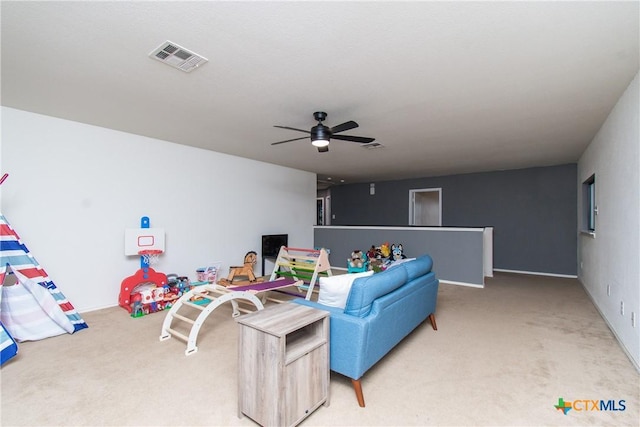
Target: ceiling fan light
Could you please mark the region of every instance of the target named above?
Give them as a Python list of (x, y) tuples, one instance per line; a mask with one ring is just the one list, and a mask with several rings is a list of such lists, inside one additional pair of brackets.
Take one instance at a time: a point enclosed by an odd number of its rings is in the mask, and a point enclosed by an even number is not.
[(327, 139), (315, 139), (311, 142), (313, 146), (318, 147), (325, 147), (329, 145), (329, 140)]

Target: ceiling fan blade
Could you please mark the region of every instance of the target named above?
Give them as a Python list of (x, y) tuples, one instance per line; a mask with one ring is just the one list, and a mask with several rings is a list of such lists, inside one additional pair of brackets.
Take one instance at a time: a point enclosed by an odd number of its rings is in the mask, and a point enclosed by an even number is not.
[(304, 137), (296, 138), (282, 141), (271, 143), (271, 145), (276, 145), (289, 142), (294, 141), (305, 139), (309, 139), (309, 137), (307, 136)]
[(327, 146), (323, 146), (325, 147), (316, 147), (318, 148), (318, 152), (323, 153), (323, 152), (327, 152), (329, 151), (329, 147)]
[(308, 130), (299, 129), (285, 126), (280, 126), (276, 125), (273, 127), (279, 128), (291, 130), (298, 131), (310, 134), (311, 132)]
[(332, 134), (349, 130), (356, 128), (359, 126), (355, 121), (349, 121), (333, 127), (331, 129)]
[(375, 141), (375, 138), (363, 137), (358, 136), (342, 135), (332, 135), (332, 139), (342, 140), (347, 141), (362, 143), (369, 143)]

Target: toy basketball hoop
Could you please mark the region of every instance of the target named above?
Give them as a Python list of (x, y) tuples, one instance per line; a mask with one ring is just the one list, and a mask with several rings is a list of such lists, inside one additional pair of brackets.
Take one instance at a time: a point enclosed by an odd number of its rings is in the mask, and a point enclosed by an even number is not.
[(160, 250), (142, 250), (137, 253), (143, 258), (143, 262), (147, 265), (153, 265), (157, 264), (159, 260), (159, 255), (164, 251)]

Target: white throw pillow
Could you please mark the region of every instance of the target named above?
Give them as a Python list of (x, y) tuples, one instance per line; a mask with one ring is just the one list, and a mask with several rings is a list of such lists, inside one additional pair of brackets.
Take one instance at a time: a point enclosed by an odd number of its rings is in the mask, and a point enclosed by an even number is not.
[(357, 278), (370, 276), (374, 274), (373, 270), (360, 273), (344, 274), (328, 277), (321, 277), (319, 280), (319, 290), (318, 303), (328, 306), (340, 308), (344, 308), (353, 282)]

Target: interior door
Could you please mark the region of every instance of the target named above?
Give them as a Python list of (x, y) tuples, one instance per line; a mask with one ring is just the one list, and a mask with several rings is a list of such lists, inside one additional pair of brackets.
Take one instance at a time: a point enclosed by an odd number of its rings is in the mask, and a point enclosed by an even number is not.
[(430, 189), (414, 189), (409, 191), (409, 225), (420, 226), (442, 226), (442, 188), (432, 188)]

